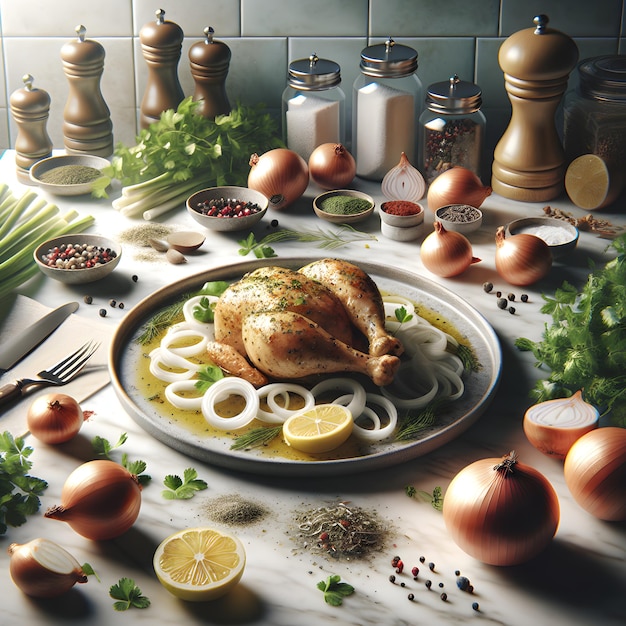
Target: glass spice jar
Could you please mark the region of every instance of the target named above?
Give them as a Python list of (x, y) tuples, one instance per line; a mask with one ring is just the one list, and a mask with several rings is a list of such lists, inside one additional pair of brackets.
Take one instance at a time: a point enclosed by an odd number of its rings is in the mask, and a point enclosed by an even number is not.
[(403, 152), (411, 163), (415, 163), (417, 152), (417, 123), (423, 106), (423, 87), (416, 73), (418, 65), (417, 53), (413, 48), (395, 43), (394, 39), (388, 38), (385, 43), (369, 46), (361, 51), (360, 74), (356, 79), (353, 86), (352, 113), (352, 139), (351, 150), (356, 162), (356, 175), (365, 179), (382, 180), (385, 174), (397, 164)]
[(454, 166), (461, 166), (473, 171), (480, 179), (486, 120), (480, 108), (482, 101), (480, 88), (474, 83), (462, 81), (455, 75), (447, 81), (431, 84), (427, 89), (426, 110), (420, 115), (418, 135), (419, 155), (417, 163), (428, 185), (441, 173)]
[(341, 79), (340, 66), (331, 60), (319, 58), (314, 52), (308, 59), (302, 59), (291, 62), (289, 66), (287, 86), (282, 95), (282, 120), (283, 140), (288, 148), (296, 152), (307, 161), (315, 148), (324, 143), (338, 143), (345, 144), (345, 94), (340, 87)]
[(602, 158), (609, 169), (623, 168), (626, 160), (626, 55), (606, 55), (583, 60), (578, 66), (579, 85), (577, 89), (566, 94), (564, 106), (564, 147), (568, 164), (583, 154), (593, 154)]

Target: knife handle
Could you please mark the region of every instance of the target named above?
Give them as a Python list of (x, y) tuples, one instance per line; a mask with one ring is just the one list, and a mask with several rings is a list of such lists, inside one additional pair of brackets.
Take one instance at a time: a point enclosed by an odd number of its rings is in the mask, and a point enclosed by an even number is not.
[(0, 406), (7, 404), (12, 401), (16, 399), (21, 397), (23, 392), (23, 386), (19, 381), (15, 381), (4, 385), (0, 388)]

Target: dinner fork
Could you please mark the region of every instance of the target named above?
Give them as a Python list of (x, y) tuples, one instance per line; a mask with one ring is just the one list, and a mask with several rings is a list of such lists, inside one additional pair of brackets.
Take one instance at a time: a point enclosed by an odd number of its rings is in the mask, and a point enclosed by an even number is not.
[(22, 396), (26, 390), (36, 386), (61, 386), (67, 384), (76, 377), (96, 351), (100, 344), (89, 340), (78, 349), (47, 369), (40, 371), (37, 379), (23, 378), (7, 384), (0, 388), (0, 406)]

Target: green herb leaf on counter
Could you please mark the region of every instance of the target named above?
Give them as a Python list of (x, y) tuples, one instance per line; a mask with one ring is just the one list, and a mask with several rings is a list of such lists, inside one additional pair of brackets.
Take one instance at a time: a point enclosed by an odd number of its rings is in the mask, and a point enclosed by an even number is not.
[(189, 499), (193, 497), (197, 491), (205, 490), (209, 487), (205, 481), (197, 478), (197, 471), (191, 467), (184, 470), (183, 479), (176, 475), (167, 475), (163, 481), (167, 489), (162, 491), (162, 496), (166, 499), (172, 500), (175, 499)]
[(341, 577), (338, 575), (329, 575), (324, 582), (323, 580), (317, 583), (317, 588), (323, 592), (325, 602), (332, 606), (341, 606), (344, 598), (353, 594), (355, 590), (353, 586), (347, 583), (341, 581)]
[(435, 487), (431, 493), (423, 490), (417, 490), (414, 486), (408, 485), (405, 488), (406, 495), (410, 498), (414, 498), (418, 497), (430, 503), (435, 510), (442, 511), (443, 509), (443, 493), (441, 487)]
[(122, 433), (116, 443), (112, 444), (106, 439), (97, 435), (92, 438), (92, 446), (95, 452), (100, 456), (102, 456), (110, 460), (110, 453), (111, 451), (120, 447), (126, 442), (128, 437), (126, 433)]
[(111, 586), (109, 592), (110, 596), (114, 599), (118, 601), (113, 604), (113, 608), (117, 611), (125, 611), (131, 608), (146, 609), (151, 603), (148, 597), (142, 595), (141, 589), (137, 587), (134, 580), (129, 578), (124, 577), (119, 580), (118, 583)]
[(98, 575), (95, 571), (93, 567), (88, 563), (81, 564), (81, 568), (83, 572), (86, 576), (94, 576), (98, 582), (102, 582), (101, 581)]
[(609, 414), (615, 425), (626, 427), (626, 235), (622, 235), (610, 244), (618, 254), (601, 268), (595, 268), (580, 291), (566, 281), (552, 296), (542, 295), (545, 303), (540, 311), (552, 316), (552, 323), (545, 325), (542, 340), (536, 342), (526, 338), (518, 338), (515, 343), (519, 350), (532, 352), (536, 359), (536, 367), (550, 369), (549, 375), (537, 383), (531, 394), (536, 402), (562, 397), (569, 397), (581, 389), (586, 402), (595, 406), (602, 414)]
[(146, 486), (151, 480), (151, 476), (144, 473), (148, 465), (143, 460), (130, 461), (127, 455), (123, 453), (122, 458), (121, 465), (127, 469), (130, 473), (136, 477), (141, 486)]
[(15, 527), (20, 526), (27, 521), (27, 516), (36, 513), (41, 505), (39, 497), (48, 486), (47, 481), (28, 475), (33, 463), (28, 459), (34, 450), (30, 447), (26, 446), (22, 437), (15, 438), (6, 430), (0, 437), (0, 535), (4, 535), (9, 526)]

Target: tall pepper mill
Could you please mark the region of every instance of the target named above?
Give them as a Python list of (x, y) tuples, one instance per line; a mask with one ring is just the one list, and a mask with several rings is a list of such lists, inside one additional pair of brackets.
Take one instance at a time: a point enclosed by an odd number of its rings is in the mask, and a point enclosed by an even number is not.
[(36, 162), (51, 155), (53, 146), (47, 131), (47, 124), (51, 99), (48, 93), (44, 90), (33, 87), (34, 77), (27, 73), (23, 78), (24, 87), (13, 92), (10, 97), (10, 109), (18, 129), (15, 145), (16, 154), (15, 158), (18, 180), (25, 183), (30, 183), (29, 170)]
[(190, 68), (192, 76), (195, 82), (195, 90), (193, 96), (193, 101), (199, 101), (198, 112), (206, 118), (214, 118), (219, 115), (228, 114), (231, 109), (225, 86), (225, 81), (228, 73), (231, 56), (230, 48), (223, 42), (214, 40), (214, 29), (207, 26), (204, 30), (205, 39), (192, 45), (189, 51)]
[(148, 78), (140, 109), (140, 124), (142, 128), (146, 128), (152, 123), (158, 121), (162, 112), (169, 109), (176, 109), (185, 96), (178, 78), (177, 70), (181, 52), (184, 34), (181, 28), (173, 22), (165, 20), (165, 11), (159, 8), (156, 12), (156, 21), (145, 24), (140, 31), (140, 39), (143, 55), (148, 68)]
[(516, 200), (530, 202), (541, 202), (550, 200), (558, 196), (564, 188), (565, 160), (564, 151), (556, 129), (555, 114), (567, 84), (569, 74), (578, 61), (578, 48), (572, 39), (559, 31), (547, 27), (548, 17), (544, 15), (534, 17), (535, 28), (524, 29), (510, 36), (500, 47), (498, 59), (504, 73), (505, 85), (512, 107), (512, 115), (508, 127), (495, 148), (491, 185), (495, 193)]
[(63, 134), (66, 151), (71, 154), (91, 154), (104, 157), (111, 155), (113, 151), (113, 142), (112, 123), (109, 109), (105, 102), (100, 89), (100, 82), (104, 67), (105, 50), (101, 44), (93, 40), (85, 39), (86, 29), (82, 24), (76, 27), (78, 38), (67, 43), (61, 48), (61, 56), (63, 63), (63, 69), (69, 83), (69, 91), (64, 110)]

